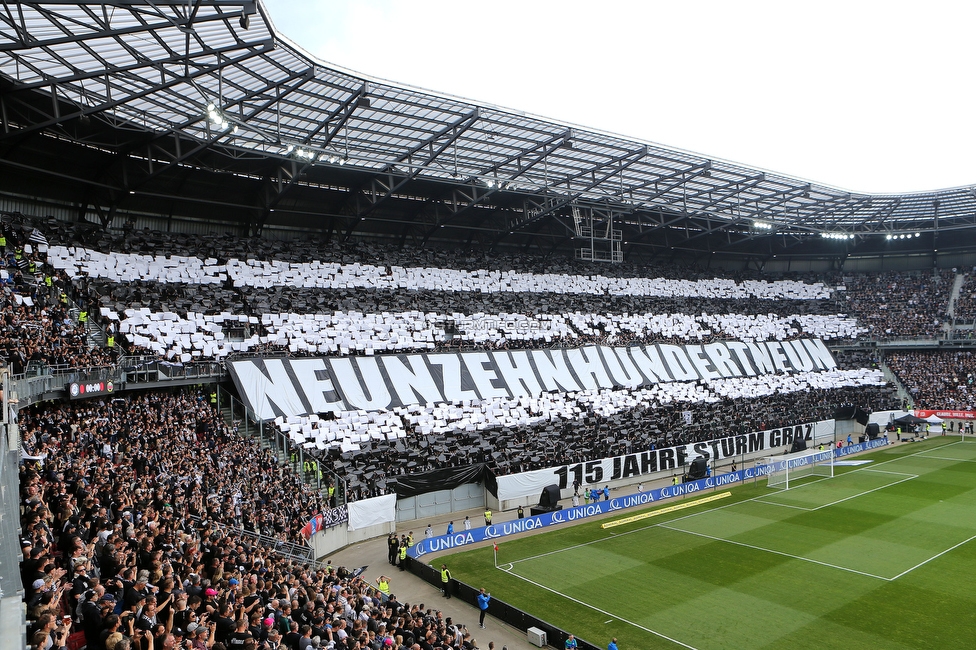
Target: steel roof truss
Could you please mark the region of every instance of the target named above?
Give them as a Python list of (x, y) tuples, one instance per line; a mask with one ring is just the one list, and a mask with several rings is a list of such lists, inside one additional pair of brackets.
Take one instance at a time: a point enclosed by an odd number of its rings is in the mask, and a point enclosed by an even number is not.
[[(10, 137), (26, 135), (58, 124), (65, 121), (98, 112), (106, 112), (133, 100), (142, 98), (181, 83), (186, 83), (200, 77), (214, 73), (224, 67), (238, 65), (267, 51), (269, 47), (265, 46), (248, 51), (240, 56), (229, 59), (224, 63), (219, 63), (204, 66), (184, 77), (174, 77), (168, 82), (151, 87), (118, 99), (111, 99), (110, 94), (108, 101), (98, 105), (83, 108), (77, 111), (41, 122), (8, 134), (0, 135), (0, 141)], [(168, 73), (164, 67), (160, 69)]]

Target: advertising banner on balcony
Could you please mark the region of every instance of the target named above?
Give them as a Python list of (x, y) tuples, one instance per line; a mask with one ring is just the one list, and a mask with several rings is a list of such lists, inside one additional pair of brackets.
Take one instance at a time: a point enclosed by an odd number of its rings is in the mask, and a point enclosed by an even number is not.
[(651, 450), (589, 462), (572, 464), (497, 477), (497, 499), (503, 501), (529, 496), (537, 496), (546, 486), (556, 484), (562, 491), (578, 483), (583, 487), (602, 487), (608, 482), (666, 471), (681, 475), (694, 458), (705, 457), (710, 463), (718, 460), (765, 451), (778, 450), (798, 439), (806, 441), (808, 449), (820, 444), (832, 446), (835, 423), (833, 419), (689, 444)]
[(253, 358), (228, 361), (226, 365), (241, 397), (260, 420), (352, 410), (378, 411), (411, 404), (457, 403), (473, 399), (532, 397), (551, 391), (574, 391), (645, 386), (674, 381), (712, 380), (782, 373), (833, 370), (838, 364), (820, 339), (802, 339), (791, 341), (745, 342), (727, 341), (698, 345), (661, 344), (626, 347), (591, 346), (576, 348), (315, 358)]
[(915, 417), (926, 419), (934, 415), (942, 419), (976, 420), (976, 411), (968, 410), (940, 410), (914, 410)]
[[(421, 558), (429, 553), (448, 550), (485, 541), (494, 541), (497, 547), (502, 538), (515, 534), (580, 520), (613, 512), (651, 505), (660, 501), (690, 495), (706, 496), (707, 491), (733, 486), (738, 483), (760, 480), (776, 468), (772, 465), (760, 465), (695, 481), (613, 498), (598, 502), (495, 524), (422, 540), (407, 550), (408, 555), (414, 558)], [(888, 445), (888, 440), (881, 438), (845, 447), (833, 449), (834, 457), (838, 458)]]

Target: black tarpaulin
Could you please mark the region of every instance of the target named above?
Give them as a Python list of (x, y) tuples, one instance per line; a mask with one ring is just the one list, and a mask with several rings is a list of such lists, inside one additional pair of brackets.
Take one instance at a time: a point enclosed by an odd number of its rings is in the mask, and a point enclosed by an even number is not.
[(483, 483), (488, 472), (486, 464), (480, 463), (458, 467), (452, 467), (418, 473), (397, 476), (393, 487), (399, 499), (425, 493), (456, 488), (466, 484)]

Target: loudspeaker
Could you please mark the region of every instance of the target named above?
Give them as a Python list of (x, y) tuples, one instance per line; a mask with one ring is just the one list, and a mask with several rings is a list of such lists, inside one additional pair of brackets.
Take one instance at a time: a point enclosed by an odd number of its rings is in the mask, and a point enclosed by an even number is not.
[(560, 497), (560, 487), (556, 484), (551, 484), (553, 485), (546, 486), (540, 496), (539, 507), (554, 509), (558, 504)]
[(806, 441), (803, 437), (795, 439), (794, 440), (791, 447), (790, 453), (794, 453), (806, 450), (807, 448)]
[(708, 473), (707, 460), (703, 457), (698, 457), (693, 460), (687, 474), (687, 480), (691, 481), (706, 478)]

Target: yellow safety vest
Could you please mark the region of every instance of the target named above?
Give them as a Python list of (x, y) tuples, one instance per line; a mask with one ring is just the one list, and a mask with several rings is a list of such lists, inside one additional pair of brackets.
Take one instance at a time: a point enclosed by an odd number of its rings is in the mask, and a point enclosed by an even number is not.
[(484, 518), (485, 516), (486, 521), (490, 522), (491, 520), (492, 514), (490, 510), (486, 510), (485, 513)]
[(86, 311), (81, 311), (80, 310), (78, 319), (80, 323), (86, 323), (88, 319), (88, 312)]
[(46, 276), (44, 281), (47, 287), (52, 287), (53, 285), (53, 278), (50, 276)]
[(446, 584), (449, 583), (450, 579), (450, 574), (449, 570), (445, 569), (442, 569), (440, 573), (441, 573), (441, 579), (442, 583)]
[(115, 338), (112, 334), (107, 337), (107, 347), (112, 348), (116, 347), (115, 346)]
[(388, 581), (379, 580), (378, 587), (381, 592), (389, 596), (390, 591), (390, 587)]
[(406, 558), (407, 554), (407, 548), (405, 547), (400, 547), (399, 552), (399, 559), (402, 560)]
[(6, 240), (5, 236), (0, 235), (0, 246), (6, 247)]

